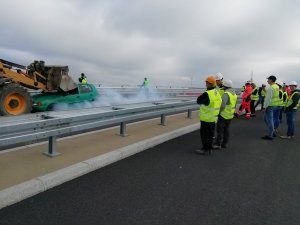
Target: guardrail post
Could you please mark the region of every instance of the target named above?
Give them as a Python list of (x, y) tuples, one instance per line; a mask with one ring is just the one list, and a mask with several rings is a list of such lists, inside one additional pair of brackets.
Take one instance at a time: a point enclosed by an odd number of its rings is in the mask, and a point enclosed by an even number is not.
[(56, 136), (51, 136), (49, 137), (48, 148), (48, 152), (46, 152), (42, 153), (50, 157), (54, 157), (59, 155), (62, 153), (57, 152), (57, 145)]
[(127, 136), (126, 133), (126, 123), (125, 122), (121, 122), (120, 127), (120, 136), (124, 137)]
[(192, 112), (191, 108), (190, 110), (189, 108), (188, 111), (187, 118), (191, 119), (192, 117), (191, 118)]
[(163, 113), (161, 116), (161, 121), (160, 125), (165, 126), (165, 123), (166, 117)]

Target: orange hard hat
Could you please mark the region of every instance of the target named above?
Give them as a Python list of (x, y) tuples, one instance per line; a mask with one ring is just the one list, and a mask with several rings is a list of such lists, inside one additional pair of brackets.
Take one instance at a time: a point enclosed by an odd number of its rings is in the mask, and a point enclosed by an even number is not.
[(206, 82), (207, 82), (213, 85), (214, 86), (216, 86), (216, 80), (214, 76), (212, 75), (210, 76), (208, 76), (206, 80)]

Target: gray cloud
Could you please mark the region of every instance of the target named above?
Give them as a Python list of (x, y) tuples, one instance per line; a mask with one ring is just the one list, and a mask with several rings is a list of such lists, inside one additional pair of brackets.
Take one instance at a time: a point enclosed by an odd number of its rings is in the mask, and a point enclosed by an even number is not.
[(48, 64), (69, 64), (71, 75), (76, 79), (81, 72), (85, 72), (90, 82), (101, 83), (107, 85), (139, 85), (146, 75), (153, 85), (187, 86), (191, 84), (198, 86), (204, 86), (203, 81), (207, 75), (222, 72), (225, 77), (233, 80), (236, 86), (240, 86), (246, 80), (250, 78), (251, 71), (254, 71), (254, 79), (259, 83), (265, 82), (265, 77), (271, 73), (276, 74), (282, 81), (297, 80), (300, 62), (300, 48), (299, 13), (297, 13), (300, 3), (290, 0), (284, 1), (268, 0), (264, 1), (254, 0), (239, 1), (229, 0), (225, 1), (221, 0), (202, 1), (190, 0), (183, 1), (133, 0), (124, 1), (118, 0), (95, 1), (47, 0), (42, 1), (32, 0), (25, 1), (17, 0), (1, 2), (1, 8), (5, 8), (0, 15), (0, 24), (2, 28), (0, 39), (1, 57), (18, 63), (27, 65), (36, 59), (43, 59)]

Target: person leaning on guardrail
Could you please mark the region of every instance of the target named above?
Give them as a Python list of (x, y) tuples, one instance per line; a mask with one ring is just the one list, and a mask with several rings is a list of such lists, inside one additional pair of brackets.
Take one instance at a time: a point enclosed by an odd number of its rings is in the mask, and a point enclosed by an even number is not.
[(220, 108), (220, 113), (218, 117), (217, 126), (216, 131), (217, 129), (217, 136), (215, 142), (213, 146), (213, 149), (219, 150), (224, 149), (226, 148), (229, 140), (229, 129), (232, 118), (233, 119), (236, 106), (237, 102), (237, 96), (234, 89), (232, 89), (232, 81), (230, 80), (224, 80), (223, 83), (224, 88), (224, 93), (222, 96), (222, 104)]
[(200, 106), (199, 114), (200, 126), (200, 135), (202, 143), (202, 148), (195, 151), (197, 154), (206, 155), (210, 155), (211, 153), (213, 141), (215, 126), (217, 120), (221, 105), (222, 101), (221, 97), (216, 87), (216, 80), (214, 76), (208, 76), (206, 80), (206, 86), (207, 90), (201, 95), (197, 98), (197, 102)]

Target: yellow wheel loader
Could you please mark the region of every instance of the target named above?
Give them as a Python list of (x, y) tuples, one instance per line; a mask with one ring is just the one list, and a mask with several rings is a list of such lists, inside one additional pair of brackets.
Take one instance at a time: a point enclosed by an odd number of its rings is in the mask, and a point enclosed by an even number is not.
[(19, 115), (31, 112), (32, 108), (32, 98), (27, 89), (41, 90), (44, 92), (67, 92), (78, 87), (68, 74), (69, 71), (68, 66), (46, 66), (44, 61), (35, 61), (28, 66), (21, 65), (1, 59), (0, 60), (0, 115)]

